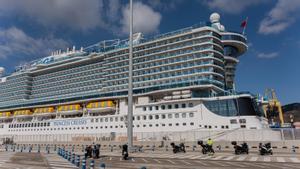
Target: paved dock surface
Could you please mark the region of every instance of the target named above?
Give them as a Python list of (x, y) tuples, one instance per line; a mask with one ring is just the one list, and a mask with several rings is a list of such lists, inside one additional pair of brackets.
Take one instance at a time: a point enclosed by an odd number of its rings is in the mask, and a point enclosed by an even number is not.
[[(100, 159), (95, 159), (95, 169), (98, 169), (101, 163), (105, 163), (107, 169), (140, 169), (143, 165), (148, 169), (241, 169), (251, 169), (255, 168), (262, 169), (300, 169), (300, 157), (287, 154), (268, 156), (262, 156), (255, 154), (237, 156), (232, 154), (220, 153), (211, 156), (194, 153), (178, 153), (180, 154), (150, 152), (146, 153), (137, 153), (131, 154), (131, 158), (128, 160), (123, 160), (118, 152), (103, 152)], [(20, 152), (2, 151), (0, 154), (0, 169), (76, 169), (77, 167), (69, 162), (69, 161), (59, 156), (53, 152), (49, 154), (43, 152), (39, 153), (35, 152), (27, 153), (29, 152)], [(91, 160), (91, 159), (87, 159), (87, 169)]]

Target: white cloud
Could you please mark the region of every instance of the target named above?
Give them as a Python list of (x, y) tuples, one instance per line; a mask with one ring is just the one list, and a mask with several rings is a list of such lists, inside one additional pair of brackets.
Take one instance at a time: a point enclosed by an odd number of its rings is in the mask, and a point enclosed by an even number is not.
[(86, 1), (82, 0), (49, 0), (45, 1), (41, 0), (5, 0), (0, 2), (0, 16), (6, 16), (17, 15), (24, 18), (29, 18), (46, 27), (53, 27), (57, 28), (66, 27), (70, 29), (81, 30), (87, 30), (95, 28), (99, 26), (104, 28), (106, 25), (102, 18), (101, 11), (103, 8), (103, 4), (102, 0), (90, 0)]
[(182, 3), (183, 2), (185, 1), (183, 0), (150, 0), (146, 1), (147, 3), (148, 4), (154, 8), (157, 9), (163, 10), (163, 11), (176, 9), (178, 5)]
[(38, 38), (36, 39), (28, 35), (21, 30), (15, 27), (10, 27), (12, 28), (4, 29), (0, 29), (0, 59), (10, 58), (10, 60), (14, 60), (12, 58), (28, 57), (33, 58), (37, 58), (46, 56), (51, 53), (51, 51), (63, 48), (67, 48), (68, 44), (65, 40), (52, 38), (53, 37), (43, 38)]
[(300, 6), (300, 0), (278, 0), (278, 1), (275, 6), (261, 22), (260, 25), (259, 29), (259, 33), (264, 34), (274, 34), (279, 33), (284, 30), (292, 24), (296, 19), (296, 18), (300, 16), (299, 14)]
[(279, 56), (279, 53), (277, 52), (273, 52), (271, 53), (258, 53), (257, 57), (259, 58), (266, 59), (271, 59)]
[[(134, 19), (133, 28), (134, 32), (138, 32), (149, 33), (157, 32), (161, 21), (162, 15), (158, 12), (154, 11), (151, 7), (140, 2), (137, 2), (133, 4), (133, 13)], [(129, 26), (130, 14), (129, 5), (128, 5), (122, 10), (123, 16), (121, 22), (122, 27), (121, 30), (122, 33), (125, 34), (129, 32)]]
[(233, 14), (237, 14), (241, 12), (245, 9), (250, 6), (256, 5), (264, 2), (260, 0), (204, 0), (206, 1), (200, 0), (200, 2), (202, 2), (206, 5), (211, 9), (217, 9), (227, 13)]

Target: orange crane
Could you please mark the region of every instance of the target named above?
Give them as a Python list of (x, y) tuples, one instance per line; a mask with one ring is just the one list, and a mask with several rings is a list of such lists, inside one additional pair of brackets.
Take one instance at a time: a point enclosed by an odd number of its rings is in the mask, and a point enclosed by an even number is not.
[(281, 128), (283, 126), (284, 122), (283, 113), (280, 101), (278, 100), (274, 89), (266, 89), (264, 98), (268, 99), (267, 100), (266, 104), (263, 104), (263, 107), (265, 115), (269, 121), (269, 123), (273, 124), (275, 123), (280, 124)]

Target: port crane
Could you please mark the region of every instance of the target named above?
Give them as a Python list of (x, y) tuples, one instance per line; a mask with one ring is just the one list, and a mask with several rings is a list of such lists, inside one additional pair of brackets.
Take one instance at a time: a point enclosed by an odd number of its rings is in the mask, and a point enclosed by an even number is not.
[(264, 98), (267, 99), (267, 103), (266, 101), (264, 105), (263, 103), (263, 107), (265, 115), (269, 121), (270, 124), (274, 124), (275, 123), (280, 124), (281, 128), (283, 126), (284, 122), (282, 107), (280, 102), (277, 97), (274, 89), (266, 89), (265, 93)]

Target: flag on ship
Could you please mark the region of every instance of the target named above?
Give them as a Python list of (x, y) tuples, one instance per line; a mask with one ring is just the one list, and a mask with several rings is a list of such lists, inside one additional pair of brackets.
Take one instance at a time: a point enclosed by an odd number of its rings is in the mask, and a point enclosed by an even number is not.
[(244, 36), (245, 32), (248, 22), (248, 17), (244, 20), (243, 20), (240, 26), (242, 27), (240, 28), (244, 28), (243, 29), (242, 33)]

